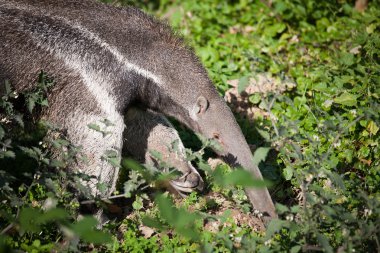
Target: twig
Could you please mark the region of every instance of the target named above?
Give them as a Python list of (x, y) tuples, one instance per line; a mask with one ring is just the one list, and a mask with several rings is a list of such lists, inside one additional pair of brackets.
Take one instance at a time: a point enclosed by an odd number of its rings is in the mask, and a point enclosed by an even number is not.
[(374, 236), (377, 247), (378, 253), (380, 253), (380, 244), (379, 240), (376, 235), (375, 233), (375, 236)]
[(304, 245), (302, 248), (304, 252), (307, 251), (323, 251), (323, 249), (321, 247), (313, 245)]
[[(6, 233), (12, 228), (14, 228), (12, 227), (16, 224), (13, 222), (12, 222), (0, 232), (0, 235), (4, 235)], [(18, 213), (16, 216), (16, 220), (18, 215)]]
[[(4, 235), (6, 233), (16, 225), (16, 223), (14, 222), (12, 222), (0, 232), (0, 235)], [(25, 194), (22, 198), (23, 199), (25, 199), (29, 192), (30, 192), (31, 188), (35, 183), (36, 177), (37, 174), (34, 174), (32, 183), (29, 186)], [(17, 212), (15, 218), (15, 220), (17, 220), (19, 216), (20, 210), (20, 206), (17, 207)]]
[[(125, 194), (118, 194), (120, 195), (109, 196), (111, 197), (102, 198), (99, 200), (104, 201), (113, 199), (125, 197)], [(80, 204), (92, 204), (96, 202), (96, 200), (87, 200), (80, 202)]]
[(275, 119), (275, 117), (271, 110), (271, 106), (272, 107), (274, 102), (276, 99), (276, 97), (273, 97), (273, 98), (269, 104), (265, 103), (267, 104), (266, 108), (269, 114), (271, 121), (272, 126), (274, 129), (275, 133), (277, 137), (280, 137), (279, 132), (276, 126), (274, 121)]

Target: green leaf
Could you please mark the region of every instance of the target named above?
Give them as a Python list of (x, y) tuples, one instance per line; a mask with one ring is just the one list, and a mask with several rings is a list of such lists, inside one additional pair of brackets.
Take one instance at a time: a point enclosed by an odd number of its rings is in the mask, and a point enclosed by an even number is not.
[(147, 216), (144, 216), (142, 219), (143, 224), (149, 227), (160, 229), (162, 230), (165, 229), (165, 225), (162, 223), (157, 219), (152, 218)]
[(344, 181), (340, 175), (336, 173), (330, 172), (329, 171), (327, 172), (326, 173), (333, 182), (335, 185), (339, 186), (340, 189), (345, 190), (346, 188)]
[(5, 132), (1, 125), (0, 126), (0, 140), (2, 140), (4, 138), (5, 134)]
[(350, 53), (345, 52), (340, 55), (339, 59), (338, 59), (341, 64), (346, 66), (350, 66), (354, 64), (355, 63), (354, 59), (354, 55)]
[(260, 162), (265, 161), (266, 158), (270, 149), (271, 148), (265, 147), (259, 147), (255, 152), (253, 158), (253, 164), (257, 166), (258, 166)]
[(96, 187), (99, 191), (102, 194), (106, 194), (106, 193), (109, 188), (108, 184), (104, 182), (98, 182), (96, 185)]
[(376, 135), (379, 129), (379, 128), (374, 121), (370, 121), (367, 126), (367, 129), (370, 134), (375, 135)]
[(141, 210), (143, 207), (143, 202), (141, 197), (136, 197), (136, 199), (132, 204), (133, 209), (136, 210)]
[(200, 160), (197, 164), (198, 169), (199, 169), (211, 174), (212, 172), (211, 166), (207, 163), (204, 162)]
[(8, 151), (5, 151), (3, 155), (5, 156), (3, 157), (12, 158), (14, 159), (16, 156), (14, 152), (10, 150), (6, 150)]
[(162, 153), (158, 151), (154, 150), (149, 150), (150, 155), (154, 158), (159, 161), (162, 161), (163, 160)]
[(327, 205), (323, 205), (322, 208), (328, 215), (329, 216), (336, 216), (337, 213), (335, 209), (330, 206)]
[(238, 88), (238, 93), (241, 94), (249, 85), (249, 76), (245, 76), (239, 79)]
[(173, 208), (174, 203), (167, 197), (163, 196), (165, 195), (160, 194), (155, 199), (160, 211), (160, 213), (163, 219), (170, 223), (173, 223), (176, 218), (174, 206)]
[(94, 123), (91, 123), (87, 125), (89, 128), (99, 132), (102, 132), (100, 126)]
[(35, 106), (35, 102), (34, 99), (30, 98), (29, 98), (27, 102), (28, 102), (27, 107), (28, 105), (28, 110), (31, 114)]
[(295, 245), (297, 246), (293, 246), (290, 251), (290, 253), (296, 253), (300, 252), (300, 251), (302, 247), (299, 245)]
[(97, 244), (103, 244), (112, 242), (112, 236), (109, 234), (101, 231), (93, 230), (87, 232), (81, 236), (82, 239), (87, 242)]
[(279, 203), (276, 203), (275, 206), (277, 211), (281, 214), (287, 212), (289, 212), (289, 208), (286, 206)]
[(212, 176), (214, 183), (215, 183), (219, 185), (224, 186), (226, 185), (225, 180), (226, 178), (224, 174), (224, 171), (221, 166), (217, 166), (215, 170), (213, 171), (212, 172)]
[(66, 165), (64, 162), (59, 159), (53, 159), (50, 164), (50, 166), (54, 167), (55, 168), (64, 168)]
[(360, 120), (359, 123), (362, 127), (367, 127), (368, 121), (366, 120)]
[(152, 176), (147, 169), (138, 162), (132, 159), (128, 158), (124, 158), (121, 163), (122, 167), (125, 168), (135, 171), (141, 174), (145, 180), (150, 181), (152, 180)]
[(282, 220), (277, 219), (273, 219), (269, 224), (266, 231), (266, 238), (268, 238), (268, 239), (273, 236), (277, 231), (278, 233), (283, 226), (287, 222)]
[(261, 99), (261, 95), (259, 93), (255, 93), (249, 96), (249, 100), (252, 104), (256, 104), (260, 103)]
[(113, 126), (115, 126), (115, 124), (111, 123), (113, 122), (107, 119), (105, 119), (101, 121), (106, 127)]
[(41, 106), (48, 106), (49, 104), (48, 105), (48, 100), (47, 99), (43, 99), (40, 103)]
[(330, 244), (328, 239), (324, 234), (318, 233), (317, 234), (317, 239), (319, 243), (323, 248), (325, 252), (332, 253), (333, 251), (333, 249)]
[(38, 219), (38, 223), (42, 224), (45, 223), (53, 221), (62, 220), (67, 218), (68, 216), (68, 212), (63, 209), (57, 208), (53, 208), (55, 209), (51, 209), (42, 214)]
[(283, 173), (285, 180), (290, 180), (293, 176), (293, 168), (289, 167), (286, 167), (283, 171)]
[(357, 103), (357, 96), (352, 94), (348, 92), (344, 92), (344, 93), (340, 95), (341, 96), (335, 98), (334, 101), (335, 103), (344, 105), (349, 106), (355, 106)]
[(366, 146), (362, 146), (359, 150), (358, 152), (359, 156), (366, 158), (367, 157), (370, 155), (371, 150), (370, 148)]
[(291, 207), (290, 210), (291, 212), (296, 214), (299, 213), (300, 209), (300, 206), (299, 205), (295, 205)]
[(118, 152), (114, 150), (106, 150), (102, 158), (106, 160), (108, 162), (114, 167), (120, 167), (121, 162), (119, 157), (118, 156)]
[(267, 131), (257, 128), (256, 129), (261, 136), (266, 140), (264, 141), (268, 141), (269, 142), (271, 140), (270, 135), (271, 134)]
[(12, 91), (10, 82), (7, 80), (6, 80), (4, 84), (5, 86), (6, 95), (9, 95)]
[(19, 219), (20, 229), (24, 231), (31, 232), (38, 232), (40, 229), (40, 225), (38, 222), (38, 220), (42, 214), (41, 212), (36, 209), (32, 208), (22, 208), (20, 212)]
[(265, 30), (265, 34), (271, 37), (273, 37), (277, 35), (278, 33), (282, 33), (286, 28), (286, 25), (283, 23), (275, 23), (274, 25), (266, 27)]
[(162, 219), (175, 229), (175, 231), (188, 238), (197, 239), (199, 236), (194, 227), (195, 221), (200, 219), (199, 215), (189, 212), (183, 209), (179, 209), (175, 207), (171, 199), (161, 194), (156, 197), (156, 202), (158, 206)]
[(135, 171), (140, 172), (144, 171), (145, 169), (140, 163), (132, 159), (126, 158), (124, 159), (123, 159), (122, 163), (123, 167), (125, 167)]
[(70, 226), (71, 230), (77, 235), (84, 240), (91, 243), (99, 244), (104, 243), (108, 243), (112, 241), (112, 237), (108, 234), (101, 231), (95, 230), (95, 227), (98, 223), (96, 219), (93, 217), (87, 216), (82, 219), (76, 223)]
[(120, 160), (119, 158), (111, 157), (113, 158), (108, 158), (107, 161), (114, 167), (118, 167), (116, 168), (120, 167)]
[(110, 149), (108, 151), (107, 149), (104, 153), (104, 155), (110, 158), (113, 157), (117, 157), (118, 154), (116, 150)]
[(124, 195), (126, 198), (130, 198), (132, 195), (132, 193), (135, 189), (136, 191), (136, 185), (129, 182), (129, 181), (125, 181), (123, 187), (124, 185), (123, 189), (124, 191)]
[(35, 247), (37, 247), (37, 248), (41, 246), (41, 241), (39, 240), (34, 240), (32, 245)]
[(72, 225), (71, 224), (71, 228), (76, 234), (81, 235), (87, 232), (92, 230), (98, 223), (96, 219), (95, 218), (90, 216), (85, 216), (87, 217), (84, 217), (76, 223)]
[(14, 120), (22, 127), (24, 127), (23, 116), (22, 114), (17, 114), (15, 115), (14, 116)]
[(374, 32), (376, 28), (376, 24), (374, 23), (370, 24), (370, 25), (366, 27), (366, 31), (369, 35), (370, 34)]
[(25, 154), (34, 159), (37, 161), (39, 160), (39, 157), (35, 150), (27, 147), (19, 146), (20, 150), (24, 152)]
[(237, 169), (226, 175), (224, 175), (224, 184), (227, 185), (234, 185), (234, 186), (238, 185), (244, 187), (256, 187), (254, 188), (266, 187), (270, 185), (270, 182), (264, 180), (260, 180), (253, 178), (252, 174), (248, 171), (241, 169)]

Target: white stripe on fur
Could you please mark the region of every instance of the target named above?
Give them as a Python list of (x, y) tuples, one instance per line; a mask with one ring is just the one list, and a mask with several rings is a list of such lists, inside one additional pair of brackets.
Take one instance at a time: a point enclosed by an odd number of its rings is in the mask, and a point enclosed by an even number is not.
[[(76, 23), (74, 23), (67, 19), (59, 16), (52, 16), (45, 13), (44, 14), (40, 14), (40, 16), (45, 16), (53, 18), (62, 21), (72, 27), (77, 29), (82, 32), (82, 34), (91, 39), (95, 42), (100, 46), (105, 49), (113, 55), (117, 60), (120, 63), (129, 71), (132, 71), (146, 78), (151, 80), (157, 84), (161, 86), (163, 82), (161, 78), (152, 72), (141, 67), (131, 62), (122, 55), (117, 49), (101, 39), (99, 36), (82, 26)], [(15, 8), (19, 10), (30, 11), (32, 10), (38, 12), (38, 9), (31, 6), (15, 6), (7, 2), (2, 6), (6, 7)]]
[[(83, 62), (83, 57), (77, 54), (73, 54), (62, 52), (61, 48), (52, 48), (47, 44), (40, 41), (42, 39), (32, 34), (32, 36), (39, 47), (43, 48), (59, 59), (63, 61), (66, 67), (72, 70), (80, 75), (84, 84), (85, 84), (89, 91), (95, 99), (101, 110), (105, 113), (105, 117), (109, 120), (118, 122), (123, 120), (122, 115), (116, 110), (117, 106), (116, 97), (110, 96), (110, 92), (106, 89), (112, 88), (107, 84), (111, 81), (109, 76), (103, 73), (99, 73), (92, 69), (90, 65)], [(55, 44), (59, 44), (58, 40)]]
[(104, 41), (94, 33), (83, 27), (78, 24), (73, 24), (69, 21), (65, 19), (59, 18), (63, 21), (67, 23), (74, 28), (75, 28), (82, 32), (82, 34), (94, 41), (97, 44), (108, 51), (109, 52), (116, 58), (118, 62), (122, 64), (128, 71), (132, 71), (146, 78), (151, 80), (157, 84), (161, 86), (163, 83), (160, 77), (156, 75), (152, 72), (143, 68), (142, 68), (135, 64), (128, 61), (118, 50), (118, 49), (110, 45), (106, 42)]

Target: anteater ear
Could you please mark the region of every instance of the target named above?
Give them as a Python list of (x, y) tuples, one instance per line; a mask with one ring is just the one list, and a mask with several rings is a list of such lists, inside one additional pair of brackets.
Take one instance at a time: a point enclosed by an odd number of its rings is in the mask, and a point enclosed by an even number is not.
[(197, 115), (201, 115), (202, 114), (208, 109), (209, 103), (207, 99), (203, 96), (202, 96), (198, 97), (198, 98), (196, 102), (196, 106), (195, 111)]

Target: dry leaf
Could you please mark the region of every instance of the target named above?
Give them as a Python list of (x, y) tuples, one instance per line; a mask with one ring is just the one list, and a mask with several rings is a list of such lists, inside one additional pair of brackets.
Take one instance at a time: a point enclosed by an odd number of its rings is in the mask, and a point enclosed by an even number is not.
[(229, 33), (231, 34), (235, 34), (239, 32), (241, 31), (239, 30), (241, 30), (239, 26), (236, 25), (229, 28)]
[(298, 43), (299, 41), (299, 39), (297, 35), (294, 35), (290, 40), (289, 42), (295, 44), (293, 43)]
[(253, 26), (252, 26), (245, 26), (243, 31), (245, 32), (243, 33), (250, 33), (256, 30), (255, 29)]
[(359, 12), (363, 12), (368, 6), (368, 0), (356, 0), (355, 5), (355, 9), (359, 11)]
[[(215, 201), (220, 204), (213, 214), (217, 216), (222, 216), (228, 209), (231, 213), (231, 217), (237, 225), (247, 225), (255, 231), (264, 231), (265, 227), (261, 219), (257, 217), (247, 213), (245, 213), (240, 210), (236, 208), (235, 204), (225, 198), (222, 194), (213, 192), (207, 195), (207, 197)], [(210, 220), (206, 220), (205, 228), (210, 231), (217, 232), (221, 226), (220, 221)], [(232, 226), (228, 222), (222, 225), (225, 226)]]
[(278, 78), (271, 77), (268, 73), (263, 73), (261, 74), (257, 74), (254, 78), (250, 78), (248, 86), (239, 94), (238, 90), (238, 86), (239, 80), (237, 79), (227, 81), (228, 84), (233, 87), (226, 91), (225, 96), (225, 100), (229, 103), (231, 107), (235, 112), (248, 119), (252, 120), (260, 115), (264, 117), (269, 117), (268, 113), (249, 102), (249, 96), (256, 93), (260, 93), (264, 96), (270, 92), (281, 93), (288, 89), (291, 89), (295, 87), (295, 83), (289, 80), (281, 80)]
[(221, 222), (218, 220), (207, 220), (206, 224), (204, 225), (204, 229), (211, 232), (215, 233), (219, 232), (219, 229), (221, 225)]
[(142, 233), (145, 238), (150, 238), (155, 232), (155, 230), (151, 228), (144, 225), (140, 225), (139, 228), (140, 232)]
[(349, 51), (349, 52), (355, 55), (360, 53), (361, 45), (358, 46), (353, 48)]
[(216, 158), (209, 158), (207, 161), (207, 162), (210, 166), (212, 170), (215, 170), (218, 165), (223, 164), (224, 164), (223, 160), (222, 160), (218, 158), (214, 159)]

